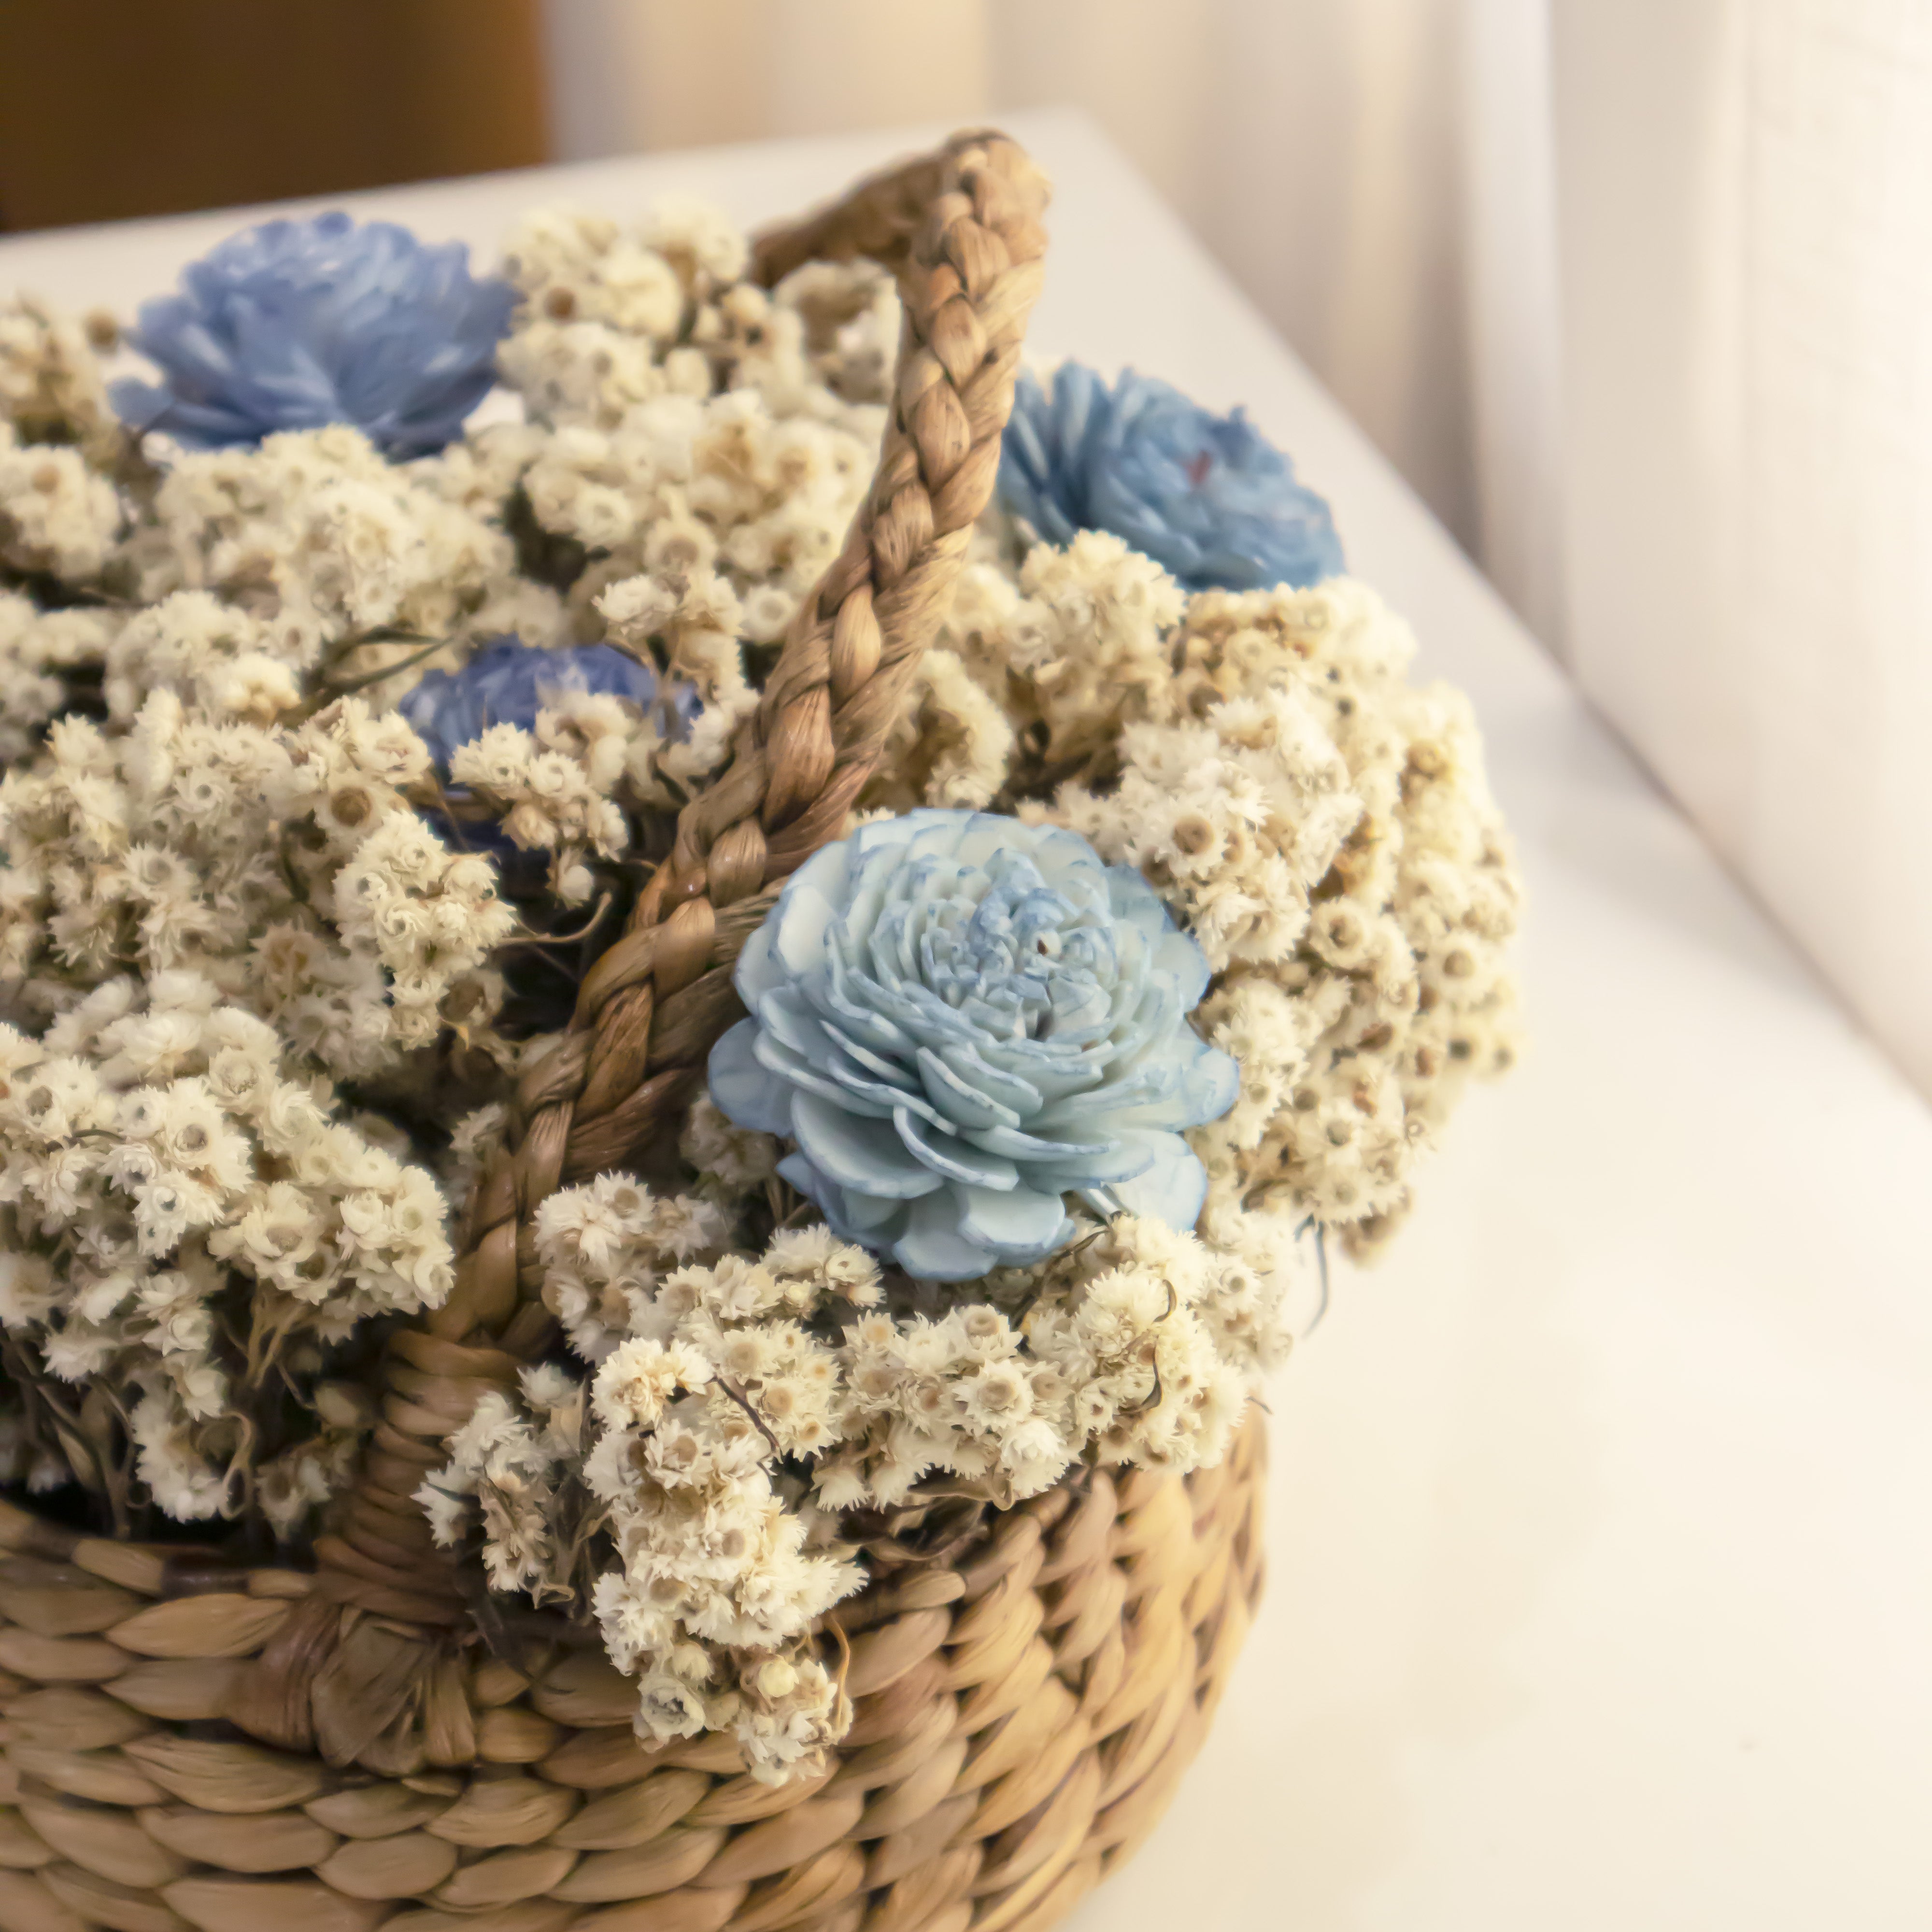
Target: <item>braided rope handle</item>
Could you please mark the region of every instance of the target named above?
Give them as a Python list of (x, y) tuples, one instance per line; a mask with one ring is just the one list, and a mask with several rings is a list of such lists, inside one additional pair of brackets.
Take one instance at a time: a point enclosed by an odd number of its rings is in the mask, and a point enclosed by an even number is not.
[[(768, 286), (813, 257), (878, 259), (898, 277), (905, 316), (892, 407), (875, 477), (840, 553), (803, 604), (728, 770), (680, 814), (674, 849), (642, 892), (626, 930), (586, 976), (568, 1030), (520, 1082), (503, 1138), (472, 1198), (454, 1288), (442, 1306), (392, 1340), (383, 1412), (352, 1489), (318, 1548), (318, 1602), (431, 1630), (460, 1626), (470, 1610), (458, 1565), (434, 1546), (414, 1493), (484, 1392), (513, 1387), (517, 1369), (553, 1341), (531, 1231), (535, 1210), (560, 1186), (638, 1161), (662, 1142), (700, 1077), (711, 1043), (736, 1015), (730, 967), (786, 876), (838, 831), (873, 768), (946, 603), (974, 524), (992, 494), (1027, 319), (1040, 285), (1045, 182), (1019, 147), (998, 134), (972, 134), (861, 184), (835, 206), (757, 244), (756, 272)], [(292, 1691), (313, 1682), (320, 1740), (339, 1756), (380, 1717), (398, 1661), (376, 1654), (325, 1700), (335, 1633), (316, 1618), (250, 1700), (258, 1724), (297, 1742), (307, 1726), (289, 1714)]]

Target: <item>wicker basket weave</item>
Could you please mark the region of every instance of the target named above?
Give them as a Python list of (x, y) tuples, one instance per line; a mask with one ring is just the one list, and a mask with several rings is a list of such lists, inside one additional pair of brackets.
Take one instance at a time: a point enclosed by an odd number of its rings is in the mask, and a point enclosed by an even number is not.
[(478, 1564), (434, 1549), (412, 1494), (478, 1399), (556, 1342), (529, 1230), (536, 1208), (561, 1185), (648, 1160), (675, 1129), (714, 1038), (736, 1016), (730, 969), (786, 875), (839, 830), (874, 764), (992, 488), (1040, 262), (1044, 186), (1010, 141), (978, 134), (865, 184), (826, 212), (760, 242), (757, 268), (768, 284), (812, 256), (873, 256), (897, 274), (907, 318), (880, 467), (839, 556), (803, 606), (728, 770), (681, 815), (674, 848), (642, 892), (626, 930), (587, 975), (569, 1032), (524, 1082), (468, 1213), (456, 1286), (445, 1306), (394, 1337), (383, 1366), (382, 1420), (309, 1571), (226, 1569), (208, 1556), (84, 1537), (0, 1503), (0, 1686), (6, 1766), (0, 1801), (0, 1927), (6, 1932), (438, 1932), (1001, 1931), (1050, 1925), (1152, 1826), (1202, 1736), (1247, 1625), (1260, 1581), (1261, 1426), (1251, 1416), (1223, 1465), (1188, 1477), (1079, 1469), (1046, 1494), (935, 1540), (872, 1544), (874, 1582), (825, 1620), (856, 1710), (851, 1732), (821, 1773), (773, 1788), (752, 1779), (723, 1736), (646, 1750), (630, 1729), (637, 1692), (578, 1624), (490, 1604)]
[(559, 1646), (526, 1660), (535, 1678), (484, 1652), (473, 1653), (446, 1688), (448, 1717), (417, 1771), (391, 1778), (251, 1744), (224, 1718), (255, 1657), (299, 1611), (315, 1580), (294, 1571), (178, 1575), (160, 1552), (58, 1533), (19, 1510), (0, 1513), (0, 1540), (16, 1552), (0, 1569), (0, 1694), (6, 1708), (6, 1805), (1, 1808), (0, 1917), (8, 1932), (713, 1932), (794, 1927), (806, 1932), (1034, 1932), (1054, 1922), (1151, 1828), (1201, 1738), (1242, 1640), (1260, 1582), (1260, 1430), (1251, 1421), (1226, 1463), (1188, 1478), (1094, 1472), (995, 1518), (982, 1544), (952, 1564), (916, 1568), (841, 1606), (856, 1720), (828, 1774), (772, 1788), (742, 1773), (728, 1736), (643, 1751), (630, 1729), (637, 1692), (596, 1650)]

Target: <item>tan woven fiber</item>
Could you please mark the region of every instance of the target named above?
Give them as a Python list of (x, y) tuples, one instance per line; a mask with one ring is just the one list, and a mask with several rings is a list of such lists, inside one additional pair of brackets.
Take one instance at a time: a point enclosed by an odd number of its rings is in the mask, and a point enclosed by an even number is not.
[(1190, 1477), (1087, 1471), (990, 1523), (953, 1562), (892, 1572), (836, 1613), (849, 1638), (854, 1726), (824, 1774), (770, 1788), (742, 1774), (728, 1736), (643, 1750), (630, 1729), (637, 1691), (594, 1648), (533, 1642), (520, 1670), (477, 1648), (452, 1664), (427, 1720), (383, 1775), (259, 1747), (223, 1719), (255, 1655), (278, 1642), (315, 1600), (315, 1578), (286, 1570), (196, 1574), (164, 1552), (78, 1536), (0, 1504), (0, 1927), (6, 1932), (1044, 1932), (1152, 1828), (1202, 1737), (1246, 1630), (1261, 1582), (1262, 1430), (1252, 1415), (1226, 1463)]
[(490, 1600), (478, 1564), (435, 1551), (413, 1493), (479, 1398), (554, 1344), (530, 1240), (533, 1210), (557, 1187), (614, 1167), (656, 1171), (713, 1038), (735, 1016), (729, 969), (785, 876), (838, 830), (878, 756), (994, 481), (1025, 320), (1039, 285), (1043, 185), (1004, 136), (973, 134), (877, 180), (758, 249), (767, 282), (814, 255), (874, 255), (898, 277), (907, 322), (879, 472), (839, 557), (805, 604), (728, 770), (682, 814), (674, 850), (644, 890), (626, 932), (586, 976), (569, 1032), (521, 1082), (502, 1147), (471, 1203), (456, 1286), (442, 1310), (394, 1337), (385, 1363), (382, 1420), (313, 1573), (225, 1568), (213, 1556), (86, 1538), (0, 1502), (0, 1932), (1043, 1932), (1149, 1830), (1201, 1739), (1260, 1588), (1262, 1427), (1251, 1415), (1225, 1464), (1190, 1476), (1078, 1469), (1051, 1492), (985, 1521), (943, 1560), (875, 1545), (873, 1583), (825, 1620), (856, 1718), (823, 1772), (774, 1789), (748, 1775), (728, 1736), (644, 1750), (630, 1727), (638, 1692), (580, 1625)]

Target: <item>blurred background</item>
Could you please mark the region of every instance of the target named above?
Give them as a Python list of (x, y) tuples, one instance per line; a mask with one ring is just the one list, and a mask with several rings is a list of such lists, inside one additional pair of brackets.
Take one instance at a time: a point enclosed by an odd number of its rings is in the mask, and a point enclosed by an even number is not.
[(1932, 1079), (1932, 796), (1921, 776), (1932, 732), (1932, 6), (1885, 0), (64, 0), (0, 6), (0, 226), (16, 230), (650, 149), (932, 122), (980, 122), (1016, 107), (1070, 104), (1089, 112), (1170, 201), (1922, 1087)]

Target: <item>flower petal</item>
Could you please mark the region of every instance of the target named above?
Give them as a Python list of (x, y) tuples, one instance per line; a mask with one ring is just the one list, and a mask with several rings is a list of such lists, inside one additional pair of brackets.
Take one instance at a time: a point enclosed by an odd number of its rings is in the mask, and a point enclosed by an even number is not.
[(1191, 1012), (1204, 997), (1211, 976), (1205, 956), (1199, 944), (1189, 934), (1172, 929), (1160, 936), (1154, 950), (1153, 969), (1175, 987), (1181, 1011)]
[[(902, 1087), (910, 1090), (915, 1083), (906, 1060), (876, 1050), (832, 1020), (820, 1018), (824, 1033), (850, 1060), (890, 1084)], [(912, 1051), (908, 1042), (908, 1058)]]
[(1019, 1174), (1012, 1160), (974, 1148), (952, 1134), (934, 1130), (908, 1108), (895, 1113), (894, 1124), (907, 1148), (929, 1170), (950, 1180), (992, 1190), (1009, 1190), (1016, 1186)]
[(1144, 1174), (1162, 1152), (1163, 1144), (1179, 1137), (1138, 1128), (1120, 1128), (1110, 1124), (1096, 1151), (1029, 1163), (1026, 1178), (1031, 1186), (1066, 1192), (1126, 1180)]
[(910, 1054), (916, 1044), (881, 1006), (885, 1004), (884, 992), (865, 975), (855, 972), (834, 947), (829, 954), (831, 971), (827, 979), (812, 989), (812, 998), (828, 1019), (873, 1049), (883, 1053)]
[(747, 1130), (782, 1136), (791, 1134), (792, 1088), (759, 1064), (754, 1052), (758, 1030), (755, 1021), (747, 1018), (731, 1027), (714, 1045), (707, 1062), (706, 1076), (712, 1098), (734, 1124)]
[[(1220, 1118), (1233, 1104), (1240, 1089), (1240, 1069), (1231, 1056), (1200, 1041), (1190, 1031), (1183, 1031), (1140, 1064), (1132, 1074), (1088, 1097), (1107, 1105), (1111, 1115), (1124, 1126), (1175, 1129), (1198, 1125)], [(1056, 1120), (1050, 1124), (1065, 1127), (1066, 1123)]]
[(793, 1152), (778, 1162), (778, 1173), (823, 1211), (832, 1232), (842, 1239), (877, 1248), (888, 1246), (904, 1226), (908, 1211), (905, 1202), (847, 1191), (830, 1180), (802, 1152)]
[(1022, 1265), (1042, 1258), (1062, 1244), (1071, 1230), (1060, 1196), (1024, 1186), (1005, 1192), (968, 1186), (957, 1189), (960, 1230), (968, 1240), (997, 1254), (1000, 1265)]
[(1083, 1142), (1046, 1138), (1001, 1124), (986, 1129), (967, 1130), (962, 1137), (976, 1147), (1018, 1160), (1033, 1161), (1066, 1160), (1106, 1154), (1112, 1144), (1111, 1139), (1100, 1138)]
[(1165, 567), (1190, 589), (1264, 587), (1278, 583), (1310, 585), (1343, 568), (1342, 553), (1327, 503), (1296, 479), (1291, 464), (1238, 411), (1216, 417), (1166, 384), (1126, 370), (1111, 387), (1088, 368), (1063, 363), (1047, 388), (1023, 375), (1003, 441), (998, 488), (1009, 508), (1049, 542), (1064, 545), (1079, 529), (1110, 530)]
[(914, 1112), (944, 1131), (949, 1124), (944, 1118), (925, 1098), (896, 1085), (870, 1078), (839, 1053), (834, 1053), (824, 1062), (824, 1071), (842, 1092), (852, 1096), (855, 1110), (875, 1115), (881, 1107), (889, 1112), (904, 1108)]
[(954, 1126), (962, 1128), (1018, 1127), (1023, 1118), (1018, 1112), (968, 1084), (946, 1062), (923, 1046), (917, 1052), (917, 1064), (926, 1094)]
[(787, 976), (811, 983), (826, 968), (826, 934), (836, 917), (846, 879), (849, 857), (842, 843), (826, 845), (787, 881), (770, 919), (776, 960)]
[(939, 1058), (972, 1089), (984, 1094), (991, 1102), (1007, 1108), (1022, 1122), (1044, 1106), (1046, 1097), (1040, 1088), (1010, 1068), (998, 1063), (993, 1044), (986, 1042), (984, 1051), (980, 1045), (969, 1041), (945, 1043), (937, 1049)]
[(753, 1010), (758, 1024), (792, 1051), (818, 1064), (832, 1049), (824, 1024), (805, 999), (790, 986), (782, 982), (760, 996)]
[(958, 1228), (958, 1204), (945, 1195), (935, 1195), (913, 1203), (906, 1231), (893, 1243), (892, 1252), (900, 1268), (917, 1279), (938, 1281), (971, 1279), (984, 1274), (998, 1264), (994, 1256), (964, 1234)]
[(942, 1175), (915, 1157), (892, 1124), (847, 1112), (814, 1093), (795, 1094), (792, 1105), (793, 1130), (800, 1148), (818, 1170), (847, 1190), (892, 1199), (908, 1199), (936, 1191), (944, 1184)]
[(798, 1089), (822, 1096), (843, 1110), (856, 1114), (881, 1120), (890, 1118), (893, 1106), (889, 1102), (850, 1092), (837, 1080), (820, 1070), (760, 1028), (756, 1036), (753, 1051), (760, 1064)]
[(1124, 1212), (1157, 1218), (1181, 1232), (1192, 1231), (1198, 1219), (1205, 1199), (1208, 1179), (1203, 1163), (1178, 1135), (1148, 1135), (1148, 1140), (1160, 1144), (1145, 1171), (1136, 1178), (1087, 1192), (1088, 1202), (1104, 1214)]

